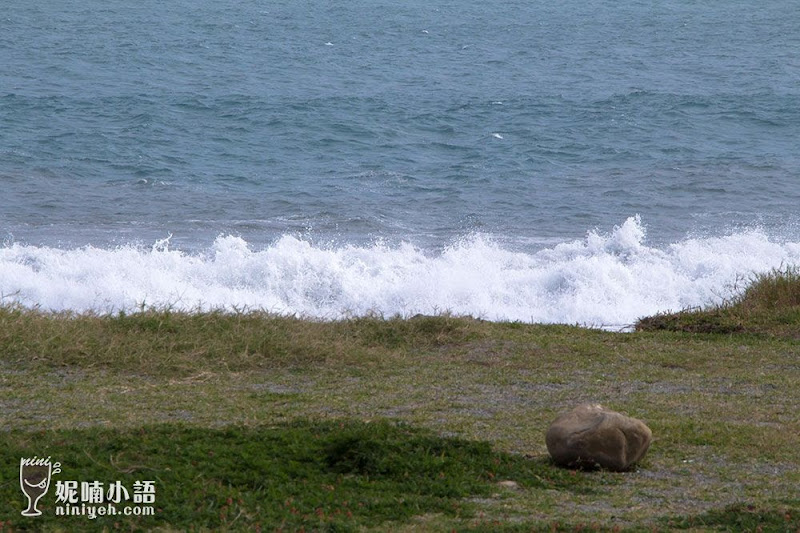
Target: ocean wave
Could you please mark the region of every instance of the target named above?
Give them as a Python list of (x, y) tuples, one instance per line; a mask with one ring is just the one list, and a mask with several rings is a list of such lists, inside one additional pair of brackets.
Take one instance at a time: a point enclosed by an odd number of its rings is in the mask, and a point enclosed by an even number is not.
[(256, 251), (241, 237), (219, 236), (205, 252), (192, 254), (170, 249), (168, 239), (147, 247), (130, 245), (107, 249), (91, 247), (70, 250), (13, 243), (0, 248), (0, 299), (5, 303), (46, 310), (109, 313), (155, 307), (189, 311), (212, 310), (259, 310), (322, 319), (336, 319), (370, 314), (407, 316), (447, 312), (493, 320), (576, 324), (608, 328), (624, 328), (643, 316), (722, 302), (742, 288), (753, 274), (800, 261), (800, 242), (780, 242), (755, 229), (713, 238), (690, 238), (659, 248), (648, 246), (645, 227), (637, 215), (608, 232), (589, 231), (585, 238), (558, 244), (531, 254), (510, 250), (485, 235), (471, 235), (434, 254), (410, 244), (358, 246), (318, 246), (290, 235)]

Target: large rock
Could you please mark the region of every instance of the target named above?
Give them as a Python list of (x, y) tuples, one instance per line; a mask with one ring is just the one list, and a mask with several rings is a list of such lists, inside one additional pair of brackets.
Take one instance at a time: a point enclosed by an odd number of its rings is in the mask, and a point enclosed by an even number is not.
[(628, 470), (644, 456), (652, 440), (652, 432), (642, 421), (605, 408), (598, 404), (584, 404), (558, 417), (551, 425), (546, 434), (546, 444), (549, 452), (555, 463), (562, 466), (588, 468), (599, 466), (610, 470), (621, 471)]

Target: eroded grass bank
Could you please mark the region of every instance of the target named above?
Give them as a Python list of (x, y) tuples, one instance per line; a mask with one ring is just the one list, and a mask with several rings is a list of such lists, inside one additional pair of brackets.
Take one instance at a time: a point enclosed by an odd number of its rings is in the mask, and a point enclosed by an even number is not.
[[(591, 529), (696, 529), (796, 531), (800, 526), (800, 300), (768, 298), (757, 306), (748, 292), (725, 308), (656, 318), (656, 325), (643, 320), (637, 332), (622, 334), (570, 327), (494, 323), (446, 316), (396, 320), (366, 318), (324, 323), (256, 314), (147, 312), (116, 316), (56, 315), (12, 308), (0, 308), (0, 412), (6, 451), (0, 466), (0, 519), (3, 528), (96, 529), (283, 529), (468, 530)], [(584, 401), (595, 401), (645, 420), (654, 432), (655, 442), (639, 470), (629, 473), (571, 473), (549, 465), (543, 435), (550, 421), (562, 410)], [(86, 480), (150, 476), (157, 480), (159, 512), (153, 517), (110, 518), (53, 517), (23, 518), (17, 466), (21, 455), (49, 455), (63, 463), (63, 479)], [(761, 288), (773, 283), (786, 295), (798, 282), (785, 272), (761, 279)], [(693, 327), (716, 322), (741, 324), (735, 328)], [(45, 516), (55, 499), (43, 500)], [(517, 487), (497, 484), (512, 479)]]

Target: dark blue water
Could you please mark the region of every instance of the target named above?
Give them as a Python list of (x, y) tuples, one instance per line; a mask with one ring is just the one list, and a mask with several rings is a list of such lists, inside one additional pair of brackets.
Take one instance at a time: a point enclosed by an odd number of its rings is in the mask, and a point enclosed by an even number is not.
[[(636, 243), (671, 260), (669, 271), (696, 281), (709, 257), (686, 266), (675, 252), (699, 241), (712, 254), (739, 238), (769, 243), (781, 251), (743, 259), (737, 251), (713, 277), (720, 286), (752, 270), (794, 261), (794, 243), (800, 242), (800, 5), (793, 2), (598, 1), (534, 2), (386, 2), (82, 1), (26, 2), (12, 0), (0, 15), (0, 232), (7, 254), (19, 249), (0, 273), (0, 290), (30, 304), (54, 307), (122, 307), (143, 299), (168, 300), (161, 288), (137, 286), (119, 297), (111, 285), (78, 302), (70, 295), (53, 302), (41, 296), (42, 272), (68, 285), (67, 274), (48, 271), (39, 254), (108, 252), (110, 264), (123, 262), (122, 249), (156, 249), (207, 264), (234, 236), (275, 277), (217, 282), (228, 288), (262, 289), (268, 296), (243, 300), (249, 305), (316, 314), (327, 300), (325, 316), (376, 309), (389, 313), (444, 307), (487, 316), (582, 321), (585, 314), (528, 313), (527, 309), (554, 305), (535, 296), (510, 304), (522, 287), (538, 287), (552, 296), (575, 292), (573, 255), (558, 255), (578, 240), (588, 258), (604, 252), (620, 259), (619, 242)], [(519, 254), (519, 261), (552, 260), (571, 275), (551, 286), (539, 280), (515, 281), (514, 288), (487, 290), (480, 273), (458, 285), (464, 306), (453, 304), (454, 292), (423, 304), (410, 288), (393, 296), (355, 294), (336, 284), (372, 273), (391, 287), (393, 272), (405, 280), (405, 261), (442, 261), (459, 246), (490, 262), (504, 253)], [(275, 261), (257, 254), (276, 252), (303, 262), (319, 283), (336, 286), (292, 301), (287, 288), (312, 282), (291, 277), (303, 268), (277, 273)], [(679, 290), (683, 299), (648, 296), (647, 310), (705, 302), (710, 296), (693, 285)], [(333, 256), (312, 260), (316, 253), (344, 254), (361, 249), (363, 270), (350, 271)], [(202, 290), (194, 301), (235, 306), (236, 295), (204, 299)], [(573, 295), (588, 310), (602, 305)], [(77, 279), (97, 279), (78, 265)], [(69, 255), (80, 266), (88, 258)], [(595, 236), (606, 244), (591, 248)]]

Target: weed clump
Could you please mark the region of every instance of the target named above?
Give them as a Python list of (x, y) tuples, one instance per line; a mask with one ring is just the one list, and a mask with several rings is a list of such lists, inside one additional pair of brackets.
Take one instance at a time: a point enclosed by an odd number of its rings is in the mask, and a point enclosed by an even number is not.
[(774, 269), (769, 272), (756, 276), (754, 280), (734, 303), (734, 307), (750, 310), (758, 310), (763, 311), (787, 309), (800, 307), (800, 269), (796, 267), (790, 267), (783, 269)]
[(727, 302), (707, 309), (693, 309), (680, 311), (676, 313), (666, 313), (640, 319), (636, 326), (636, 331), (648, 331), (663, 330), (696, 333), (730, 334), (735, 333), (746, 333), (780, 337), (800, 338), (800, 270), (796, 267), (787, 267), (756, 275), (748, 286), (739, 294)]

